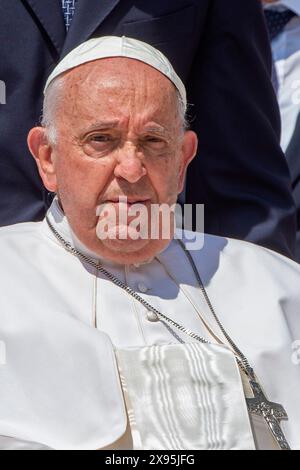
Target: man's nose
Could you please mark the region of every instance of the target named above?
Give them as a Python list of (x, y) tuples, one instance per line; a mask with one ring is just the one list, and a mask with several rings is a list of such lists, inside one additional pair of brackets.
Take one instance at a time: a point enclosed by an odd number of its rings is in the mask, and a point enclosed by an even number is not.
[(119, 151), (119, 153), (116, 166), (115, 167), (114, 173), (116, 177), (124, 179), (131, 183), (135, 183), (139, 181), (147, 172), (143, 164), (143, 156), (141, 152), (140, 153), (134, 144), (128, 143), (122, 147)]

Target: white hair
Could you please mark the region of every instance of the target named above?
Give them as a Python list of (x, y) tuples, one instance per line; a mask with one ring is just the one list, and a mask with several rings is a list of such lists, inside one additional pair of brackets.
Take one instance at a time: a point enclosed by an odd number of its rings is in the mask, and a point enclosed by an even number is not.
[(43, 111), (41, 123), (45, 128), (47, 132), (48, 139), (51, 144), (55, 144), (57, 140), (57, 132), (55, 124), (55, 115), (58, 105), (59, 100), (62, 99), (63, 90), (64, 82), (64, 74), (54, 79), (50, 84), (47, 89), (45, 93), (43, 104)]
[[(46, 129), (49, 142), (53, 145), (57, 142), (57, 129), (55, 123), (55, 115), (58, 107), (58, 103), (62, 98), (63, 93), (64, 81), (65, 76), (62, 74), (54, 79), (49, 85), (46, 89), (43, 104), (43, 110), (41, 122), (42, 126)], [(186, 114), (186, 108), (184, 103), (178, 90), (176, 88), (176, 93), (178, 104), (178, 115), (181, 125), (181, 129), (183, 133), (188, 129), (189, 125)]]

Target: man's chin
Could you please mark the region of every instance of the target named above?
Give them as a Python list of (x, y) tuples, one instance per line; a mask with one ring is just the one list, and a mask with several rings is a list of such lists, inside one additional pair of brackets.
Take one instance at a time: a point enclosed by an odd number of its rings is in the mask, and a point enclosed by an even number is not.
[(155, 257), (155, 255), (167, 246), (171, 239), (164, 239), (156, 238), (152, 239), (146, 234), (143, 235), (132, 227), (124, 226), (117, 226), (111, 231), (104, 234), (100, 234), (97, 232), (98, 241), (101, 245), (102, 256), (113, 261), (126, 264), (133, 264), (137, 262), (143, 262), (151, 258)]
[(143, 250), (149, 245), (150, 240), (141, 238), (135, 239), (127, 238), (125, 239), (121, 237), (112, 238), (112, 239), (108, 238), (101, 241), (103, 246), (113, 252), (123, 254), (127, 253), (131, 253)]

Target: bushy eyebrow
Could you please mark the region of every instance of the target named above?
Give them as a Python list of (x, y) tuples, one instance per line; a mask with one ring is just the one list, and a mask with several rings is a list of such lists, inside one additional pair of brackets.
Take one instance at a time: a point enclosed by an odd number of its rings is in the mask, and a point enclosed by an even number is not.
[(151, 132), (162, 135), (167, 135), (169, 133), (168, 129), (165, 128), (161, 126), (157, 125), (152, 125), (150, 126), (144, 126), (146, 127), (142, 130), (145, 132)]
[[(87, 133), (99, 130), (105, 130), (112, 129), (116, 128), (119, 124), (119, 122), (116, 118), (116, 120), (104, 121), (100, 121), (92, 123), (92, 124), (85, 129), (82, 129), (82, 133), (87, 134)], [(142, 130), (143, 133), (147, 132), (151, 132), (164, 136), (168, 135), (170, 131), (164, 127), (159, 125), (160, 124), (150, 124), (145, 126)]]
[(85, 129), (84, 130), (85, 133), (97, 130), (101, 130), (114, 128), (117, 127), (118, 123), (118, 120), (114, 120), (112, 121), (102, 121), (96, 122), (92, 124)]

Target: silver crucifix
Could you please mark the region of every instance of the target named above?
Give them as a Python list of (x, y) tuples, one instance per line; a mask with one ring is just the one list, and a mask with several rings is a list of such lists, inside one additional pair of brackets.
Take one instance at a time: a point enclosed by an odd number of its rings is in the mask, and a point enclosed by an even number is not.
[(279, 446), (281, 450), (290, 450), (289, 445), (280, 426), (280, 420), (284, 419), (288, 419), (288, 415), (282, 405), (272, 402), (268, 401), (261, 388), (258, 382), (256, 382), (254, 378), (251, 378), (249, 382), (254, 396), (253, 398), (248, 398), (246, 399), (249, 412), (263, 417), (267, 424), (274, 438)]

